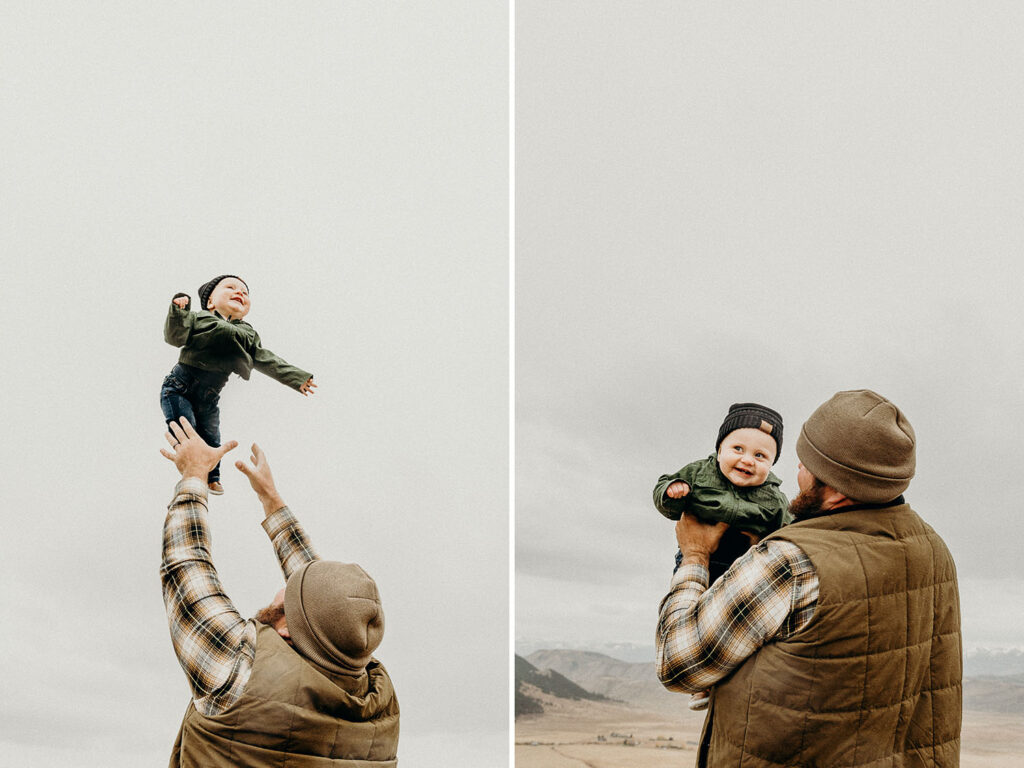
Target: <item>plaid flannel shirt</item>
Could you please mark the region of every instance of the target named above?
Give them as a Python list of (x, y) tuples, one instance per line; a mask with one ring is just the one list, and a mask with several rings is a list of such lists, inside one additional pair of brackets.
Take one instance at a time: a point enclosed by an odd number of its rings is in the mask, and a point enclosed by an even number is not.
[(684, 564), (673, 574), (669, 592), (661, 603), (656, 641), (658, 675), (668, 689), (691, 693), (705, 690), (728, 675), (766, 643), (787, 638), (806, 625), (813, 615), (818, 597), (819, 581), (813, 565), (801, 549), (791, 542), (769, 539), (748, 550), (708, 589), (709, 570), (703, 565)]
[[(210, 556), (210, 539), (207, 522), (207, 484), (196, 478), (187, 478), (178, 483), (164, 524), (161, 581), (172, 641), (178, 659), (187, 676), (197, 710), (207, 716), (221, 714), (240, 697), (252, 671), (258, 625), (254, 619), (244, 620), (224, 591)], [(301, 526), (286, 506), (265, 518), (262, 524), (274, 547), (286, 580), (290, 574), (302, 565), (317, 558)]]

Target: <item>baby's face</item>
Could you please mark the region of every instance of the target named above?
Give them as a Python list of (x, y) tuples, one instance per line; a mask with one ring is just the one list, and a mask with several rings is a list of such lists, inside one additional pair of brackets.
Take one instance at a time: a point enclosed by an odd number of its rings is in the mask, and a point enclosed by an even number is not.
[(754, 428), (742, 428), (730, 432), (723, 440), (719, 448), (718, 457), (719, 468), (728, 480), (738, 487), (752, 487), (762, 485), (767, 478), (776, 455), (777, 447), (774, 439), (766, 433)]
[(206, 309), (216, 310), (222, 316), (228, 319), (242, 319), (248, 314), (250, 307), (248, 290), (244, 282), (236, 278), (230, 277), (219, 282), (210, 295)]

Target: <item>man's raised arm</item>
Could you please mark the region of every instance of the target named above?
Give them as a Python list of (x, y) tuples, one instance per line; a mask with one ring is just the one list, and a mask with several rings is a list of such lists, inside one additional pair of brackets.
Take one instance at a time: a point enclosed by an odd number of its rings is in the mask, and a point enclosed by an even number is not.
[(180, 423), (172, 422), (166, 435), (170, 448), (160, 452), (175, 464), (182, 475), (164, 523), (161, 574), (162, 591), (174, 650), (181, 666), (186, 673), (197, 708), (204, 713), (215, 713), (227, 701), (233, 700), (244, 683), (240, 658), (251, 662), (255, 637), (223, 589), (210, 555), (210, 539), (207, 522), (207, 474), (223, 455), (238, 445), (232, 441), (219, 448), (209, 447), (183, 417)]
[(235, 465), (238, 470), (245, 474), (264, 509), (265, 518), (262, 524), (273, 545), (286, 580), (296, 570), (308, 562), (319, 559), (304, 530), (278, 493), (265, 453), (254, 442), (248, 462), (236, 461)]

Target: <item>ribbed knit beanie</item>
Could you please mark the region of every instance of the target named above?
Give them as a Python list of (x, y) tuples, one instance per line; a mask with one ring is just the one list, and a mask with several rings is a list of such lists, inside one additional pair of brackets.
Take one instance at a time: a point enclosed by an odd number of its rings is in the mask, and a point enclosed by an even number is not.
[(383, 637), (384, 619), (377, 587), (373, 579), (358, 565), (331, 561), (315, 560), (296, 570), (287, 581), (284, 602), (285, 616), (290, 636), (295, 648), (305, 657), (332, 672), (349, 675), (360, 675)]
[(802, 427), (797, 443), (796, 451), (800, 461), (809, 472), (821, 481), (853, 500), (870, 503), (882, 503), (894, 500), (908, 487), (916, 466), (916, 440), (914, 431), (902, 412), (889, 400), (870, 390), (840, 391), (815, 410)]
[(781, 415), (772, 409), (755, 403), (737, 403), (730, 406), (728, 413), (720, 428), (715, 446), (716, 454), (724, 438), (734, 430), (744, 428), (754, 428), (765, 432), (775, 440), (777, 447), (777, 451), (773, 464), (778, 461), (782, 451), (783, 429), (783, 421)]
[(209, 298), (213, 291), (220, 282), (225, 279), (231, 277), (235, 278), (241, 281), (248, 287), (244, 280), (237, 275), (225, 274), (214, 278), (200, 287), (198, 292), (199, 302), (198, 310), (208, 310), (207, 306)]

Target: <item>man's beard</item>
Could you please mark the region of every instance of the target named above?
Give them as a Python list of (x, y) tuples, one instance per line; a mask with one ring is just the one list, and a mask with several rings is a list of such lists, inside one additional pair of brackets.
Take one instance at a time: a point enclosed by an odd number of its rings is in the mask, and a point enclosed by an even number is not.
[(276, 623), (285, 616), (283, 606), (271, 604), (257, 612), (254, 617), (259, 622), (271, 627), (275, 627)]
[(827, 486), (815, 478), (811, 487), (801, 492), (791, 501), (789, 509), (795, 520), (799, 520), (814, 516), (824, 511), (825, 496)]

